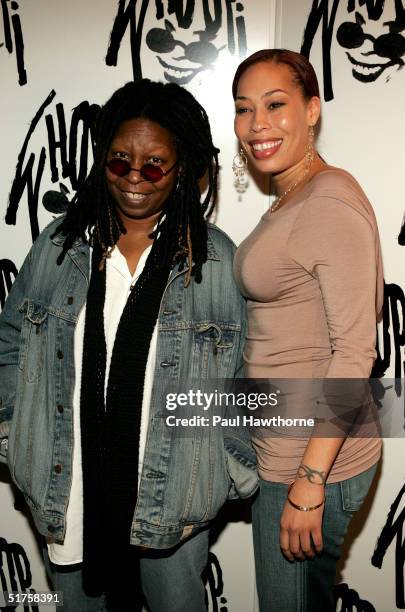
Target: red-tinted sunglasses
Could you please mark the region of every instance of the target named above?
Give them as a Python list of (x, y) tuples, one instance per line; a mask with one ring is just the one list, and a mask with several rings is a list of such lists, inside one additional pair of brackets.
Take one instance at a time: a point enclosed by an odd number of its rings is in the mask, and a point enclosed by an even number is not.
[(160, 166), (152, 164), (145, 164), (139, 169), (131, 167), (130, 163), (126, 160), (113, 158), (106, 164), (111, 173), (120, 177), (124, 177), (132, 171), (136, 171), (140, 173), (141, 177), (147, 181), (153, 183), (160, 181), (165, 176), (171, 172), (178, 162), (176, 161), (174, 165), (166, 171), (163, 171)]

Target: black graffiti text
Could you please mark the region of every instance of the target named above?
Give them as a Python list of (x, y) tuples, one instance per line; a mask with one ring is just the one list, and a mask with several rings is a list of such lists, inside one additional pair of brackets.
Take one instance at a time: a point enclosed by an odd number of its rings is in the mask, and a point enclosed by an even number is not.
[(12, 54), (15, 47), (16, 60), (19, 79), (19, 85), (24, 86), (27, 82), (27, 75), (24, 60), (24, 42), (20, 17), (16, 11), (18, 10), (19, 6), (17, 2), (13, 0), (1, 0), (2, 18), (3, 22), (4, 42), (0, 46), (4, 44), (7, 51)]
[(208, 563), (205, 572), (205, 577), (207, 581), (206, 594), (206, 602), (207, 608), (209, 603), (211, 603), (210, 609), (214, 612), (228, 612), (228, 607), (226, 606), (227, 600), (223, 595), (224, 587), (222, 571), (217, 557), (210, 550), (208, 557)]
[[(404, 484), (399, 493), (392, 504), (385, 524), (378, 539), (371, 561), (372, 565), (381, 569), (385, 555), (394, 538), (396, 538), (395, 549), (395, 594), (396, 608), (405, 609), (404, 577), (405, 555), (405, 536), (404, 532), (405, 514), (405, 486)], [(402, 509), (395, 520), (394, 519), (402, 501)]]
[(391, 364), (391, 342), (393, 342), (394, 350), (394, 367), (395, 385), (397, 396), (401, 395), (401, 379), (405, 374), (405, 363), (403, 357), (403, 349), (405, 345), (405, 296), (403, 290), (397, 284), (385, 284), (383, 312), (382, 337), (378, 337), (377, 358), (374, 365), (372, 376), (379, 377), (383, 377)]
[[(100, 106), (84, 101), (74, 108), (71, 119), (69, 136), (67, 132), (65, 113), (62, 103), (57, 103), (55, 107), (58, 136), (56, 136), (55, 121), (52, 114), (45, 114), (45, 110), (50, 106), (57, 94), (52, 90), (37, 111), (30, 125), (19, 154), (14, 178), (12, 183), (5, 220), (8, 225), (16, 225), (18, 207), (26, 191), (32, 239), (35, 240), (39, 233), (38, 214), (38, 204), (41, 184), (48, 155), (52, 183), (56, 182), (61, 178), (69, 178), (73, 191), (77, 189), (87, 176), (89, 141), (94, 146), (94, 123)], [(28, 153), (30, 141), (34, 133), (43, 121), (46, 127), (48, 146), (43, 145), (40, 149), (37, 162), (37, 154), (33, 152)], [(78, 143), (79, 133), (81, 138), (80, 147)]]
[(360, 598), (358, 592), (351, 588), (345, 583), (340, 583), (334, 587), (334, 591), (336, 603), (339, 603), (339, 612), (376, 612), (375, 607), (369, 602)]
[[(379, 20), (384, 10), (385, 0), (348, 0), (348, 4), (347, 9), (348, 13), (355, 11), (356, 5), (360, 8), (366, 6), (368, 18), (374, 20)], [(397, 4), (398, 4), (398, 0), (395, 0)]]
[[(4, 538), (0, 537), (0, 586), (2, 591), (16, 591), (22, 593), (27, 591), (34, 592), (36, 591), (31, 589), (32, 577), (29, 560), (24, 548), (19, 543), (8, 543)], [(24, 612), (38, 612), (38, 606), (28, 604), (24, 606)], [(4, 610), (10, 610), (15, 608), (9, 606)]]
[[(235, 34), (233, 16), (233, 2), (236, 0), (226, 0), (227, 22), (228, 49), (233, 56), (236, 52)], [(235, 20), (236, 30), (238, 41), (239, 57), (244, 58), (247, 52), (247, 43), (245, 23), (244, 17), (241, 14), (236, 16)], [(242, 13), (243, 9), (243, 5), (239, 2), (236, 2), (236, 11)]]
[(17, 275), (18, 271), (14, 263), (8, 259), (2, 259), (0, 262), (0, 309), (3, 309), (7, 296), (15, 279)]
[(399, 245), (404, 246), (405, 244), (405, 213), (402, 220), (402, 223), (399, 235), (398, 236), (398, 243)]
[(332, 39), (336, 17), (336, 15), (340, 0), (333, 0), (331, 11), (329, 5), (329, 0), (314, 0), (311, 9), (305, 29), (301, 51), (302, 54), (309, 58), (313, 41), (320, 25), (322, 22), (322, 54), (324, 87), (324, 95), (325, 101), (330, 101), (334, 97), (332, 85), (331, 51)]

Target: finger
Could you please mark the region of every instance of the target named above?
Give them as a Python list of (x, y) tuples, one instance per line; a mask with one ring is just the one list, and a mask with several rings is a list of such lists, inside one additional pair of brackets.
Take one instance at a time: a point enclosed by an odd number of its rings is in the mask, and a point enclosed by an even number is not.
[(303, 551), (302, 553), (301, 547), (299, 533), (294, 531), (290, 531), (289, 536), (289, 540), (290, 550), (292, 554), (293, 554), (295, 558), (303, 560), (304, 558)]
[(319, 554), (323, 549), (323, 543), (322, 532), (320, 528), (316, 529), (314, 529), (311, 534), (313, 544), (315, 551)]
[(289, 561), (294, 561), (294, 557), (291, 552), (290, 550), (289, 541), (289, 532), (286, 530), (281, 528), (280, 531), (280, 547), (283, 554)]
[(303, 554), (306, 558), (312, 558), (315, 556), (315, 552), (313, 547), (312, 546), (311, 541), (310, 532), (306, 531), (300, 534), (300, 542), (301, 550)]

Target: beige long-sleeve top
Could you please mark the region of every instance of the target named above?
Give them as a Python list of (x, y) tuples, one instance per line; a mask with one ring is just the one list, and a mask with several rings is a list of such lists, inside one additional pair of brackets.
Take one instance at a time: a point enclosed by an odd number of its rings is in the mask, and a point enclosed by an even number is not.
[[(316, 175), (279, 210), (265, 213), (257, 226), (237, 250), (234, 266), (236, 279), (242, 292), (248, 299), (248, 334), (244, 353), (247, 376), (253, 378), (368, 378), (375, 358), (376, 324), (383, 303), (383, 273), (377, 225), (372, 207), (355, 179), (349, 173), (337, 168), (327, 167)], [(294, 479), (309, 438), (258, 437), (253, 440), (257, 452), (259, 472), (263, 479), (279, 482), (290, 482)], [(336, 482), (356, 475), (372, 466), (380, 457), (381, 441), (377, 438), (348, 437), (345, 441), (328, 476), (328, 482)]]

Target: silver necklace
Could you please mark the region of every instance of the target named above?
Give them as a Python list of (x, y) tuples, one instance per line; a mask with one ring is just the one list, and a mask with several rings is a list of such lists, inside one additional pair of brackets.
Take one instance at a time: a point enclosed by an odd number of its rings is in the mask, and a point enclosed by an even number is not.
[(307, 162), (306, 167), (303, 173), (295, 182), (291, 184), (289, 188), (274, 201), (270, 208), (270, 213), (272, 213), (279, 209), (285, 197), (297, 187), (305, 178), (308, 174), (310, 170), (312, 163), (314, 159), (314, 152), (311, 143), (308, 147), (306, 154)]

